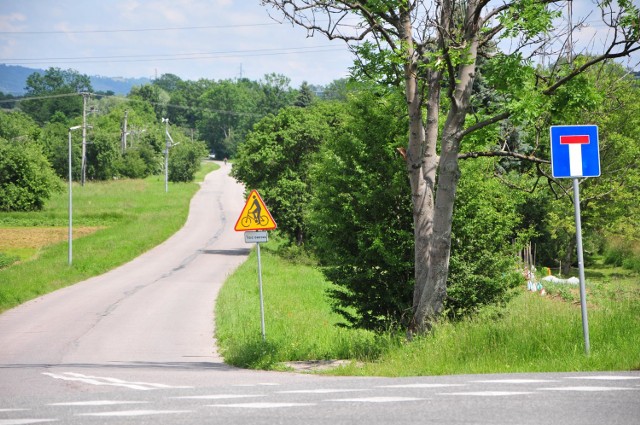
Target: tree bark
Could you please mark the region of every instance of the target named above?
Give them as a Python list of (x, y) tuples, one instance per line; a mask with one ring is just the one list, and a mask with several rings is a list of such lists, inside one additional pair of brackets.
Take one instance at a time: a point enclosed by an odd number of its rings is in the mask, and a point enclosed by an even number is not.
[[(416, 278), (413, 305), (413, 316), (409, 330), (413, 333), (423, 333), (429, 330), (442, 313), (446, 297), (450, 255), (453, 212), (460, 173), (458, 162), (461, 138), (470, 101), (475, 73), (475, 67), (478, 48), (474, 19), (475, 13), (475, 1), (469, 1), (465, 21), (465, 38), (468, 43), (468, 60), (456, 67), (449, 59), (450, 70), (458, 68), (454, 89), (449, 91), (451, 104), (441, 136), (441, 155), (438, 162), (437, 192), (430, 219), (417, 220), (421, 223), (430, 223), (429, 238), (424, 240), (419, 236), (423, 233), (427, 233), (427, 229), (415, 227), (415, 245), (416, 253), (427, 249), (426, 262), (424, 267), (416, 261)], [(441, 18), (444, 29), (449, 27), (453, 1), (444, 1)], [(433, 134), (434, 144), (434, 153), (438, 135), (438, 120), (427, 124), (427, 134)], [(428, 110), (436, 107), (435, 103), (436, 99), (428, 99)], [(443, 39), (440, 43), (446, 58), (447, 47)], [(429, 212), (422, 210), (422, 215)]]

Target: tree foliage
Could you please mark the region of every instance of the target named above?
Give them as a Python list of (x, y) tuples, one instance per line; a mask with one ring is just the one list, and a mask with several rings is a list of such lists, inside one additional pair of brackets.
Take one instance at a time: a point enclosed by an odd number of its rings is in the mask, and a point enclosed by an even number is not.
[[(603, 61), (623, 56), (640, 49), (640, 12), (630, 0), (617, 0), (617, 8), (609, 1), (601, 3), (602, 15), (613, 34), (603, 53), (583, 63), (555, 61), (557, 66), (535, 70), (521, 52), (523, 48), (542, 52), (552, 36), (559, 42), (560, 35), (552, 34), (553, 22), (564, 2), (541, 0), (518, 0), (497, 6), (492, 2), (475, 0), (411, 1), (375, 1), (371, 2), (292, 0), (262, 0), (293, 23), (330, 38), (352, 42), (360, 60), (354, 67), (354, 73), (363, 79), (373, 79), (381, 84), (401, 89), (405, 96), (408, 136), (404, 151), (412, 196), (415, 249), (415, 280), (411, 332), (427, 332), (444, 311), (451, 253), (453, 213), (461, 171), (459, 160), (466, 152), (471, 156), (508, 156), (543, 163), (547, 160), (510, 152), (501, 138), (492, 140), (494, 147), (482, 153), (468, 152), (467, 141), (473, 133), (506, 121), (536, 126), (540, 117), (536, 112), (549, 110), (536, 108), (561, 91), (568, 84), (579, 84), (585, 70)], [(515, 49), (503, 53), (502, 59), (508, 68), (520, 72), (514, 76), (527, 83), (495, 103), (476, 102), (479, 85), (475, 84), (482, 57), (494, 55), (499, 40), (510, 40)], [(358, 25), (341, 25), (348, 18), (359, 19)], [(503, 83), (504, 76), (494, 90), (512, 85)]]
[(28, 77), (26, 83), (26, 97), (40, 97), (40, 99), (31, 101), (24, 101), (20, 103), (20, 108), (40, 124), (45, 124), (56, 112), (68, 119), (82, 114), (83, 100), (79, 93), (92, 91), (90, 79), (87, 75), (80, 74), (76, 71), (71, 69), (65, 70), (58, 68), (51, 67), (42, 74), (35, 72)]
[(258, 189), (273, 215), (277, 217), (278, 227), (292, 241), (302, 245), (306, 237), (307, 229), (305, 217), (311, 197), (311, 190), (308, 180), (309, 169), (324, 138), (341, 119), (340, 108), (330, 104), (323, 104), (316, 107), (305, 108), (291, 107), (282, 109), (277, 115), (269, 115), (256, 124), (252, 132), (248, 134), (245, 141), (239, 147), (237, 159), (234, 163), (232, 174), (246, 185), (247, 189)]
[(53, 192), (61, 188), (59, 179), (54, 174), (39, 145), (32, 140), (27, 139), (10, 141), (0, 136), (0, 211), (30, 211), (42, 209), (46, 200), (50, 197)]
[(397, 143), (404, 135), (404, 121), (397, 97), (383, 97), (365, 90), (343, 106), (349, 116), (332, 133), (326, 133), (320, 157), (312, 169), (311, 182), (313, 197), (309, 217), (313, 238), (312, 245), (327, 277), (335, 286), (330, 293), (334, 302), (334, 310), (340, 313), (350, 326), (379, 330), (384, 330), (407, 325), (411, 315), (411, 296), (413, 285), (413, 228), (410, 203), (410, 194), (402, 161), (396, 150)]

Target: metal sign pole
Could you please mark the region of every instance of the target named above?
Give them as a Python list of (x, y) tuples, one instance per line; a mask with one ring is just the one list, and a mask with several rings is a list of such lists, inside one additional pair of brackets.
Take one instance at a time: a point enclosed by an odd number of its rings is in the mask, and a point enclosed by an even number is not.
[(263, 289), (261, 271), (260, 243), (256, 243), (257, 248), (258, 270), (259, 287), (260, 299), (261, 321), (262, 336), (263, 342), (266, 341), (265, 324)]
[(575, 213), (576, 236), (579, 273), (580, 291), (581, 309), (585, 350), (585, 352), (588, 356), (590, 352), (590, 347), (588, 323), (586, 299), (586, 293), (584, 267), (581, 227), (581, 213), (580, 208), (579, 185), (578, 178), (573, 178), (574, 207)]

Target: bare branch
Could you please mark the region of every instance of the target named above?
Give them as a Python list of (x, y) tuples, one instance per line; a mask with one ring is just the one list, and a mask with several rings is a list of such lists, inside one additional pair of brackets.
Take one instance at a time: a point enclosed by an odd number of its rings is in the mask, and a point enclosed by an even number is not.
[(458, 159), (460, 160), (483, 157), (507, 157), (524, 160), (535, 163), (546, 164), (550, 164), (549, 160), (542, 159), (531, 155), (526, 155), (515, 152), (503, 151), (485, 151), (483, 152), (467, 152), (458, 154)]
[(485, 127), (503, 120), (508, 118), (512, 114), (509, 112), (503, 112), (491, 118), (477, 123), (469, 127), (460, 133), (460, 139), (471, 133)]

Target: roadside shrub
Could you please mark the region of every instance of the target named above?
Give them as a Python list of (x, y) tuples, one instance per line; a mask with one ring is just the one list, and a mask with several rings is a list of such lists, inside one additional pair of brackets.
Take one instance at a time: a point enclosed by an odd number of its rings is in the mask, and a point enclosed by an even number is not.
[(53, 192), (61, 189), (61, 184), (39, 146), (35, 142), (20, 140), (10, 142), (0, 137), (0, 211), (32, 211), (42, 209), (46, 201)]
[(171, 148), (169, 159), (168, 179), (173, 182), (190, 182), (194, 180), (196, 172), (199, 170), (202, 158), (206, 157), (207, 151), (203, 142), (185, 142)]

